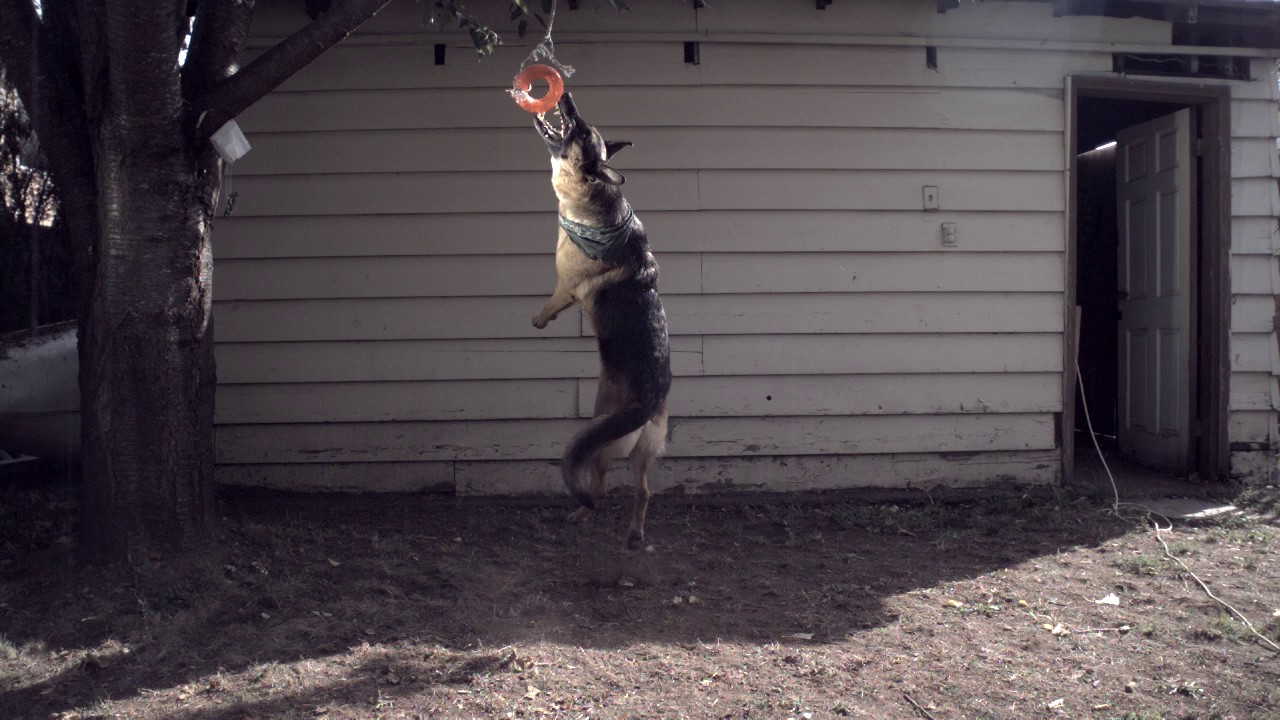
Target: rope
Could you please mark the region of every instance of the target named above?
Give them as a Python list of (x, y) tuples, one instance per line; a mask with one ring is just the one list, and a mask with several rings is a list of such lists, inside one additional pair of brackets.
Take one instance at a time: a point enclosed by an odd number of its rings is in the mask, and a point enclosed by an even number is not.
[[(1177, 564), (1197, 583), (1207, 596), (1228, 610), (1258, 639), (1271, 650), (1280, 653), (1280, 646), (1258, 631), (1245, 615), (1231, 604), (1215, 595), (1206, 583), (1199, 577), (1179, 558), (1173, 555), (1161, 532), (1172, 529), (1172, 523), (1169, 519), (1140, 504), (1121, 502), (1116, 481), (1106, 461), (1091, 422), (1081, 372), (1077, 361), (1076, 366), (1077, 379), (1086, 423), (1095, 449), (1110, 482), (1113, 493), (1112, 513), (1117, 517), (1138, 524), (1134, 519), (1124, 517), (1121, 512), (1121, 507), (1132, 508), (1142, 511), (1145, 520), (1150, 523), (1156, 538), (1162, 547), (1165, 556)], [(1163, 518), (1168, 527), (1162, 527), (1156, 518)]]
[(548, 20), (546, 32), (542, 41), (537, 45), (533, 49), (521, 64), (520, 69), (522, 70), (529, 65), (538, 61), (542, 60), (556, 68), (563, 78), (567, 79), (575, 73), (575, 68), (562, 63), (555, 58), (555, 49), (552, 34), (557, 6), (557, 1), (553, 0), (552, 7)]

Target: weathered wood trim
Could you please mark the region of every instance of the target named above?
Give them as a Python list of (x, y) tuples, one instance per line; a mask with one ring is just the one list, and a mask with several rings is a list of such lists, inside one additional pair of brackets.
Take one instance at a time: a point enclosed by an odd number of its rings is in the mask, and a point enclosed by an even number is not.
[[(1053, 415), (988, 414), (939, 416), (842, 416), (787, 418), (672, 418), (668, 457), (911, 453), (925, 446), (936, 452), (1054, 450), (1055, 444)], [(560, 458), (565, 443), (583, 424), (584, 420), (523, 420), (360, 423), (319, 423), (288, 425), (223, 425), (216, 428), (218, 462), (225, 464), (250, 464), (476, 460), (551, 460)]]
[(1277, 432), (1276, 412), (1269, 410), (1250, 411), (1241, 410), (1232, 412), (1229, 429), (1229, 439), (1232, 447), (1237, 449), (1272, 450), (1276, 447), (1272, 442)]
[[(1220, 56), (1253, 58), (1265, 62), (1274, 56), (1274, 49), (1175, 45), (1165, 42), (1141, 43), (1082, 41), (1035, 41), (937, 36), (923, 37), (894, 37), (890, 36), (777, 33), (641, 32), (557, 32), (557, 46), (608, 42), (637, 44), (699, 42), (711, 44), (770, 45), (817, 45), (921, 48), (932, 45), (940, 48), (1061, 53), (1204, 54)], [(462, 37), (428, 33), (362, 34), (348, 38), (343, 44), (354, 47), (409, 46), (430, 46), (444, 41), (450, 47), (471, 49), (471, 43)], [(505, 46), (526, 55), (539, 38), (530, 41), (511, 38)], [(280, 36), (259, 36), (248, 40), (249, 48), (264, 48), (279, 42)]]
[[(1056, 450), (988, 453), (926, 453), (867, 455), (665, 458), (655, 467), (649, 485), (655, 493), (789, 492), (865, 488), (880, 488), (922, 493), (943, 489), (982, 488), (1008, 484), (1020, 487), (1057, 484)], [(456, 462), (457, 491), (458, 495), (564, 495), (558, 467), (544, 461), (519, 461), (515, 462)], [(609, 476), (609, 488), (628, 488), (630, 476), (622, 462)]]
[[(738, 492), (788, 492), (866, 488), (899, 490), (905, 493), (925, 493), (945, 489), (988, 488), (994, 485), (1052, 485), (1059, 479), (1053, 469), (1056, 456), (1052, 451), (960, 453), (906, 453), (887, 455), (857, 455), (672, 458), (662, 459), (651, 476), (650, 487), (654, 493), (687, 494)], [(399, 462), (294, 464), (219, 465), (214, 478), (223, 486), (261, 487), (295, 491), (429, 493), (468, 495), (534, 495), (554, 498), (564, 494), (558, 466), (547, 460), (474, 462)], [(610, 489), (629, 487), (629, 474), (621, 461), (609, 476)]]
[(221, 485), (266, 488), (294, 491), (427, 493), (455, 493), (455, 462), (378, 462), (370, 463), (277, 464), (250, 465), (220, 464), (215, 471), (215, 482)]

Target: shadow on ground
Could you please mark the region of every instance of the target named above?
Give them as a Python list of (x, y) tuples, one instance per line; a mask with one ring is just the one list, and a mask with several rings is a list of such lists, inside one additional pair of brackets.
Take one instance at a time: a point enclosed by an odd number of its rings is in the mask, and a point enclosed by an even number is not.
[[(223, 498), (225, 521), (216, 545), (203, 555), (109, 572), (75, 567), (64, 552), (26, 548), (9, 537), (0, 602), (0, 632), (13, 648), (40, 647), (65, 660), (61, 666), (16, 668), (0, 676), (0, 718), (36, 718), (159, 689), (190, 695), (217, 691), (226, 677), (251, 669), (263, 687), (300, 687), (288, 700), (258, 699), (175, 715), (187, 718), (273, 717), (341, 697), (395, 698), (400, 676), (442, 685), (524, 661), (511, 647), (534, 641), (591, 649), (626, 648), (644, 643), (774, 643), (798, 637), (815, 644), (838, 642), (898, 620), (886, 599), (921, 589), (941, 587), (1076, 547), (1095, 547), (1134, 528), (1105, 514), (1110, 497), (1088, 484), (1078, 488), (938, 504), (922, 495), (909, 502), (867, 502), (855, 495), (832, 493), (809, 497), (656, 498), (650, 512), (649, 551), (622, 551), (627, 499), (615, 498), (585, 528), (564, 525), (568, 505), (543, 506), (441, 496), (296, 495), (258, 491), (226, 491)], [(351, 658), (340, 674), (297, 681), (306, 664), (341, 654)], [(55, 533), (63, 532), (56, 514), (75, 510), (68, 498), (55, 493), (48, 501)]]

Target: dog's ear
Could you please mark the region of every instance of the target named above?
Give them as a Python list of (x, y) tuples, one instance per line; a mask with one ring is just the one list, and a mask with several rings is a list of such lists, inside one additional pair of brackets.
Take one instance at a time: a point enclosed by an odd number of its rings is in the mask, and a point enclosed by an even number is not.
[(614, 157), (622, 149), (633, 145), (632, 141), (605, 141), (606, 153), (606, 157), (610, 159)]
[(598, 166), (595, 176), (596, 180), (611, 185), (621, 185), (625, 182), (625, 178), (619, 171), (605, 163), (601, 162)]

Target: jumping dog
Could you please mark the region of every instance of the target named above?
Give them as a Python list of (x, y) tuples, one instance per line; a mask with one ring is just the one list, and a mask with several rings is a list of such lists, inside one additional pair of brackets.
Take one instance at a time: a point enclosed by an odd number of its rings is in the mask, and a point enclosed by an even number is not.
[[(625, 178), (607, 162), (631, 142), (606, 142), (599, 131), (582, 118), (568, 92), (556, 106), (559, 124), (538, 116), (534, 122), (550, 153), (553, 187), (558, 198), (559, 228), (556, 249), (556, 288), (532, 324), (540, 330), (575, 302), (580, 303), (597, 336), (601, 368), (593, 420), (572, 438), (564, 452), (561, 470), (566, 486), (581, 506), (568, 517), (573, 524), (585, 520), (605, 493), (605, 478), (610, 461), (629, 455), (635, 492), (632, 518), (626, 542), (631, 550), (643, 545), (645, 519), (649, 498), (648, 473), (664, 449), (667, 427), (667, 397), (672, 378), (667, 323), (657, 288), (659, 271), (644, 228), (620, 190)], [(590, 468), (590, 488), (582, 487), (583, 468)]]

